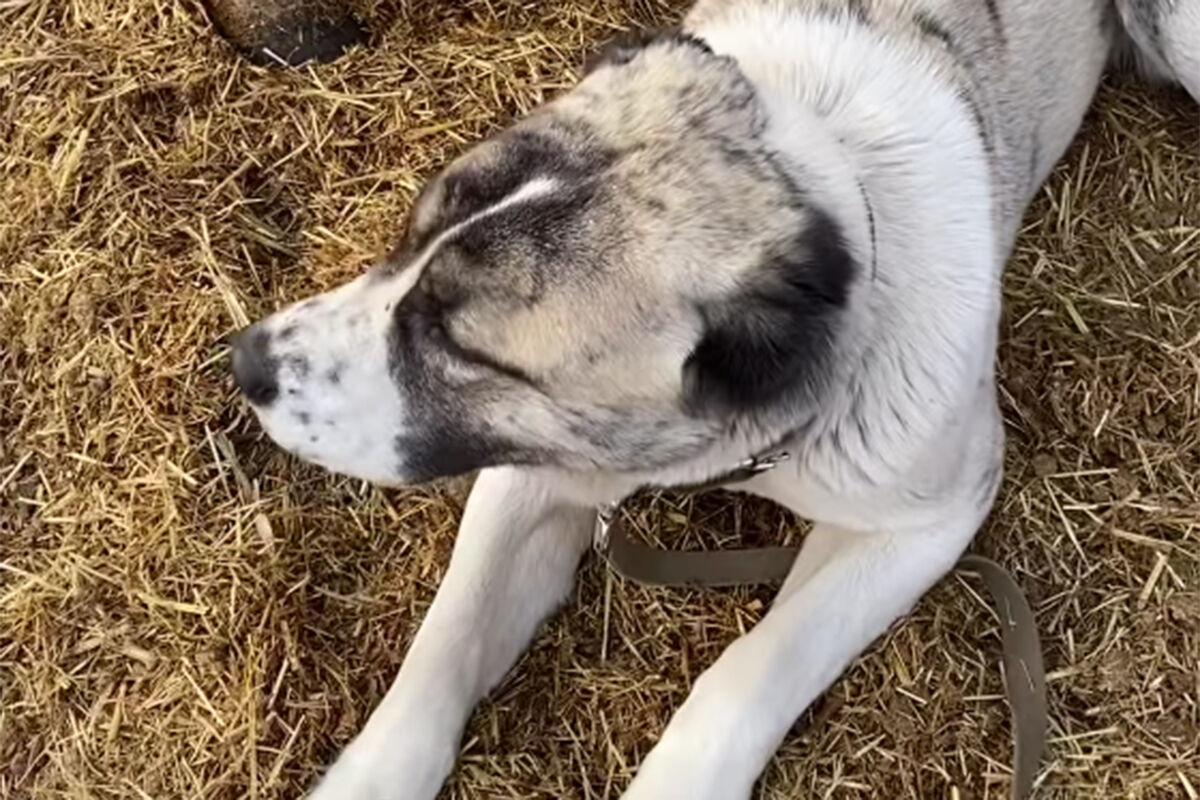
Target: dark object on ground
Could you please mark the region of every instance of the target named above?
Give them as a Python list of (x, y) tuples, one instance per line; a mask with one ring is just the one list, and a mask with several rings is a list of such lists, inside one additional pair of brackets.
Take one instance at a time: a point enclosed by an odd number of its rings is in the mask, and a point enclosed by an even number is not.
[(312, 60), (333, 61), (352, 45), (365, 41), (366, 31), (345, 5), (337, 0), (204, 0), (207, 10), (217, 29), (254, 63), (265, 65), (298, 65)]

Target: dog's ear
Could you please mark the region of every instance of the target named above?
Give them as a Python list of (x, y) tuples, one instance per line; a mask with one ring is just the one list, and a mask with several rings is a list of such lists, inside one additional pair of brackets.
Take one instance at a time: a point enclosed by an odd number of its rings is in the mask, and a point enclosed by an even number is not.
[(648, 29), (623, 32), (606, 43), (598, 50), (585, 57), (583, 67), (583, 75), (586, 76), (602, 66), (627, 64), (640, 52), (652, 44), (665, 41), (672, 41), (698, 47), (707, 52), (712, 52), (707, 44), (688, 33), (684, 33), (679, 26), (666, 28)]
[(734, 295), (702, 308), (705, 329), (701, 339), (683, 366), (683, 400), (690, 413), (723, 417), (772, 408), (785, 401), (802, 403), (812, 400), (829, 378), (832, 350), (841, 310), (845, 307), (856, 266), (836, 222), (824, 212), (814, 211), (804, 231), (769, 254)]

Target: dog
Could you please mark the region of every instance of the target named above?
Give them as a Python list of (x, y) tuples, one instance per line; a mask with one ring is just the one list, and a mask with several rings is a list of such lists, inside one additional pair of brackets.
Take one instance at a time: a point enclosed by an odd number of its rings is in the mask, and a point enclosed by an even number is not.
[(954, 565), (991, 509), (1001, 475), (1003, 434), (994, 385), (1001, 275), (1027, 204), (1076, 134), (1107, 63), (1122, 56), (1200, 96), (1200, 0), (699, 0), (678, 30), (627, 37), (601, 50), (577, 86), (464, 154), (421, 190), (399, 245), (370, 271), (340, 288), (290, 306), (241, 332), (232, 350), (235, 378), (269, 436), (293, 454), (338, 472), (391, 486), (480, 470), (465, 509), (448, 572), (391, 689), (312, 794), (318, 800), (432, 800), (451, 770), (471, 708), (504, 676), (545, 618), (566, 598), (592, 533), (596, 507), (647, 486), (704, 482), (754, 455), (784, 448), (793, 458), (738, 487), (777, 502), (816, 523), (769, 613), (703, 673), (622, 796), (628, 800), (744, 798), (793, 723), (846, 666)]

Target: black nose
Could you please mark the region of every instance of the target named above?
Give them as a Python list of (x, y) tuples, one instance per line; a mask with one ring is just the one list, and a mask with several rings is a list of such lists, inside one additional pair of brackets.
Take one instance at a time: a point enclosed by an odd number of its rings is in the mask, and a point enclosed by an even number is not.
[(252, 403), (259, 405), (266, 405), (273, 401), (278, 394), (278, 385), (276, 377), (276, 361), (270, 357), (268, 347), (270, 338), (268, 332), (257, 326), (252, 326), (237, 334), (233, 342), (232, 365), (235, 383)]

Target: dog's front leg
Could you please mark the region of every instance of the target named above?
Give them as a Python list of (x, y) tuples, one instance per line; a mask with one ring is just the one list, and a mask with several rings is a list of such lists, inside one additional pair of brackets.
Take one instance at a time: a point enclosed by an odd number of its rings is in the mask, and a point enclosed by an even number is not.
[(940, 519), (935, 525), (902, 531), (855, 532), (819, 523), (810, 534), (772, 609), (752, 631), (732, 644), (698, 680), (691, 694), (673, 718), (657, 746), (647, 756), (623, 800), (736, 800), (749, 797), (756, 779), (796, 719), (815, 698), (836, 679), (849, 663), (951, 568), (969, 542), (983, 514), (978, 510)]
[(498, 682), (527, 645), (539, 625), (567, 595), (578, 563), (589, 542), (594, 509), (571, 504), (552, 492), (550, 482), (520, 470), (505, 468), (481, 472), (468, 500), (449, 569), (393, 685), (360, 734), (343, 753), (312, 795), (312, 800), (432, 800), (452, 768), (466, 720), (476, 702)]

